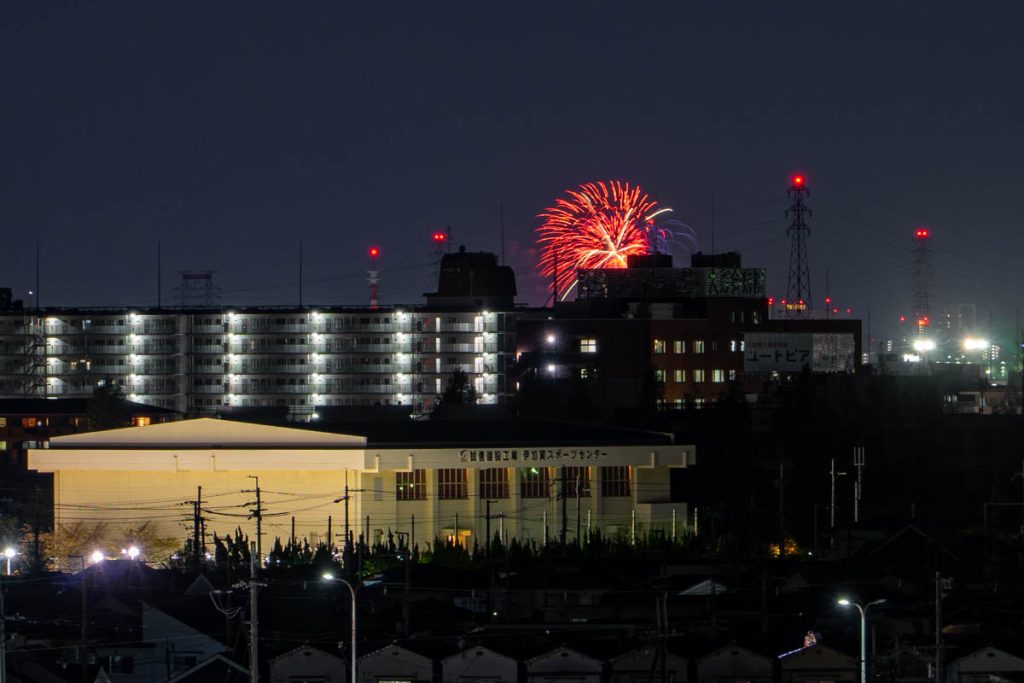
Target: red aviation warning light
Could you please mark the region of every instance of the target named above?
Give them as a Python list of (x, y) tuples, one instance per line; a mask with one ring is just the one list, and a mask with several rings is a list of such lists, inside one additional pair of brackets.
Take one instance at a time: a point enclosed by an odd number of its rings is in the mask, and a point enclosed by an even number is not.
[(443, 243), (447, 241), (447, 234), (443, 232), (434, 232), (432, 235), (432, 239), (435, 243), (439, 244)]
[(930, 322), (928, 316), (924, 316), (917, 319), (917, 327), (921, 328), (929, 326)]
[(805, 182), (804, 176), (800, 175), (794, 175), (792, 178), (792, 182), (794, 187), (802, 187)]
[(926, 239), (930, 237), (930, 231), (926, 228), (917, 228), (915, 231), (915, 237), (918, 239)]
[(372, 259), (376, 259), (379, 255), (380, 251), (378, 247), (372, 245), (367, 252)]

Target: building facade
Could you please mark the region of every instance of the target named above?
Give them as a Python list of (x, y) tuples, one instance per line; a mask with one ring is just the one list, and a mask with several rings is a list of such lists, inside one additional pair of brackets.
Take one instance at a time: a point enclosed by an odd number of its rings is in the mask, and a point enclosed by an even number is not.
[(506, 357), (513, 351), (515, 278), (510, 268), (498, 265), (494, 254), (461, 252), (443, 257), (437, 293), (426, 294), (426, 305), (409, 307), (348, 307), (84, 309), (66, 308), (25, 309), (19, 302), (0, 302), (0, 397), (90, 397), (98, 382), (112, 380), (130, 400), (195, 415), (214, 414), (225, 408), (286, 408), (291, 419), (311, 419), (319, 406), (408, 405), (414, 413), (428, 412), (456, 369), (466, 374), (481, 404), (502, 403), (509, 392), (504, 380)]
[(257, 515), (247, 513), (261, 488), (259, 514), (263, 520), (261, 544), (266, 553), (276, 536), (286, 538), (291, 517), (297, 537), (339, 545), (344, 536), (382, 543), (390, 532), (420, 545), (442, 536), (469, 546), (482, 545), (488, 531), (504, 539), (557, 540), (563, 532), (569, 541), (589, 532), (634, 539), (656, 531), (662, 537), (686, 532), (687, 504), (672, 500), (670, 469), (695, 464), (694, 447), (674, 444), (669, 436), (640, 432), (604, 443), (569, 437), (530, 436), (528, 429), (514, 424), (517, 441), (474, 440), (463, 443), (399, 443), (353, 435), (206, 418), (56, 437), (48, 449), (30, 451), (29, 467), (53, 474), (54, 514), (57, 532), (84, 517), (105, 523), (113, 534), (148, 519), (161, 537), (188, 538), (191, 520), (182, 514), (182, 502), (200, 497), (207, 535), (226, 536), (238, 527), (255, 540)]

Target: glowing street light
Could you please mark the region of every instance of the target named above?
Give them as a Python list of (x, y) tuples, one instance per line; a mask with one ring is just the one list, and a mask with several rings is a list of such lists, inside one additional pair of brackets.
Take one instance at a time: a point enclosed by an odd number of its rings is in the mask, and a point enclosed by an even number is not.
[(923, 353), (933, 351), (936, 349), (936, 345), (935, 341), (928, 339), (918, 339), (913, 342), (913, 349), (919, 353)]
[(127, 548), (127, 550), (122, 551), (132, 560), (137, 560), (141, 554), (141, 550), (135, 545), (132, 545)]
[(13, 558), (17, 555), (17, 550), (13, 547), (6, 547), (3, 552), (3, 556), (6, 560), (6, 574), (10, 577), (12, 574), (12, 562)]
[(983, 351), (989, 348), (990, 344), (987, 340), (981, 338), (967, 337), (962, 341), (964, 350), (969, 351)]
[(867, 683), (866, 635), (866, 618), (868, 610), (873, 606), (886, 602), (886, 599), (882, 598), (868, 603), (862, 607), (860, 604), (853, 602), (846, 598), (841, 598), (836, 601), (838, 605), (846, 607), (852, 605), (856, 607), (860, 615), (860, 683)]
[(97, 549), (92, 552), (90, 556), (90, 559), (93, 564), (97, 564), (105, 560), (105, 555), (102, 551)]
[(322, 574), (322, 580), (329, 582), (337, 581), (343, 583), (347, 588), (350, 594), (351, 600), (351, 644), (350, 649), (351, 681), (357, 681), (357, 611), (356, 594), (359, 588), (367, 584), (360, 584), (354, 588), (351, 583), (344, 579), (334, 577), (329, 571)]

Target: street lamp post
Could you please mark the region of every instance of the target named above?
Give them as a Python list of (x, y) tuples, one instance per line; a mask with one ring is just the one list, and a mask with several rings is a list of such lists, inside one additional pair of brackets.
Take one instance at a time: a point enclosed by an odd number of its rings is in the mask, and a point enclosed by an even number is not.
[(848, 606), (852, 605), (856, 607), (860, 615), (860, 683), (867, 683), (866, 631), (866, 618), (869, 609), (873, 606), (886, 602), (884, 598), (872, 601), (862, 606), (845, 598), (839, 598), (836, 603), (842, 606)]
[(12, 562), (13, 558), (17, 555), (16, 549), (12, 547), (6, 547), (3, 552), (3, 556), (6, 560), (6, 572), (7, 576), (11, 576), (12, 572)]
[(355, 587), (348, 581), (339, 577), (335, 577), (329, 573), (323, 573), (322, 578), (326, 581), (338, 581), (344, 584), (350, 593), (351, 601), (351, 641), (350, 652), (351, 666), (350, 683), (356, 683), (357, 679), (357, 618), (356, 595), (359, 588), (366, 584), (362, 583)]

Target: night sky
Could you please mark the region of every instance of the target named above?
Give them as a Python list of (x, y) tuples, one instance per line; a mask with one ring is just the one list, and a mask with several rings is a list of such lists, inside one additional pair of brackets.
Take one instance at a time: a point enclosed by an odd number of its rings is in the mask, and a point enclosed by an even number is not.
[(591, 180), (620, 179), (638, 183), (697, 232), (701, 249), (709, 251), (711, 195), (717, 206), (715, 250), (740, 250), (746, 265), (768, 268), (769, 293), (784, 297), (789, 258), (784, 212), (790, 174), (806, 173), (813, 213), (809, 257), (816, 300), (825, 296), (826, 268), (833, 300), (862, 317), (871, 314), (873, 338), (894, 332), (898, 313), (910, 311), (913, 227), (926, 224), (933, 232), (934, 309), (965, 301), (993, 311), (1008, 335), (1024, 293), (1020, 270), (1024, 135), (1022, 2), (804, 2), (521, 3), (19, 3), (0, 14), (3, 71), (0, 283), (24, 298), (33, 286), (36, 243), (42, 251), (42, 305), (155, 305), (157, 244), (163, 242), (165, 304), (173, 301), (178, 269), (215, 269), (225, 304), (295, 304), (299, 243), (305, 243), (305, 303), (366, 304), (367, 246), (381, 246), (382, 303), (418, 303), (431, 286), (431, 232), (451, 225), (455, 245), (499, 251), (500, 206), (504, 205), (507, 262), (517, 268), (522, 302), (540, 304), (543, 284), (533, 273), (535, 215), (566, 189)]

